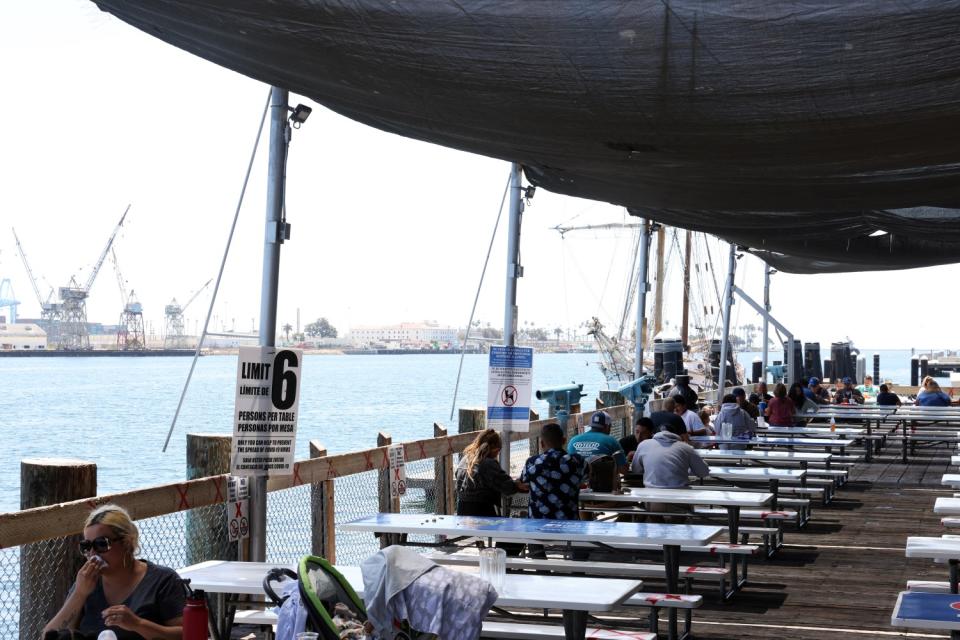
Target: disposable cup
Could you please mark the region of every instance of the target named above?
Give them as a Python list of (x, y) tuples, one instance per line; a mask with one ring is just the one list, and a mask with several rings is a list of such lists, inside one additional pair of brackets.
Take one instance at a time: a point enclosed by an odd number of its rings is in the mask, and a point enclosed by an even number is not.
[(504, 586), (506, 563), (506, 552), (502, 549), (493, 547), (485, 548), (480, 551), (480, 577), (490, 582), (494, 589), (499, 593), (503, 592)]

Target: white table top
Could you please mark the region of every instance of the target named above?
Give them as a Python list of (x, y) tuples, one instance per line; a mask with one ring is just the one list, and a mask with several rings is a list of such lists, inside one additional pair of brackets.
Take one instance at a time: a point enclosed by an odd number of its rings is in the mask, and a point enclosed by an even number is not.
[(587, 491), (581, 492), (581, 500), (596, 501), (625, 502), (653, 502), (669, 504), (706, 504), (719, 506), (762, 507), (773, 501), (773, 494), (755, 492), (679, 489), (631, 488), (628, 493), (595, 493)]
[[(505, 577), (504, 587), (496, 602), (497, 606), (514, 607), (551, 608), (572, 610), (601, 611), (611, 610), (642, 588), (642, 582), (635, 580), (507, 573)], [(208, 561), (177, 570), (181, 577), (191, 579), (191, 587), (213, 593), (263, 595), (262, 581), (268, 570), (279, 565), (268, 563), (217, 561)], [(336, 566), (337, 570), (345, 577), (360, 597), (364, 598), (364, 587), (360, 566)], [(474, 567), (447, 567), (456, 570), (474, 572), (479, 570)]]
[(275, 567), (282, 566), (297, 571), (297, 566), (272, 563), (246, 562), (211, 560), (178, 569), (178, 573), (182, 578), (191, 580), (191, 588), (203, 590), (210, 593), (227, 593), (249, 595), (264, 595), (262, 581), (269, 570)]
[(762, 436), (779, 435), (810, 435), (834, 438), (844, 435), (849, 436), (858, 436), (867, 434), (865, 428), (838, 427), (833, 431), (828, 427), (789, 427), (769, 426), (757, 431), (758, 435)]
[(828, 453), (810, 452), (777, 451), (735, 450), (698, 449), (695, 451), (704, 458), (742, 459), (761, 460), (804, 460), (810, 462), (825, 462), (831, 460), (833, 454)]
[(944, 474), (942, 477), (942, 484), (956, 488), (960, 488), (960, 474)]
[(774, 446), (813, 447), (819, 448), (830, 447), (845, 447), (853, 445), (853, 441), (844, 439), (796, 438), (775, 437), (771, 436), (752, 439), (743, 439), (733, 438), (725, 439), (718, 436), (692, 436), (691, 440), (698, 443), (754, 445)]
[(960, 498), (938, 497), (935, 502), (934, 508), (934, 512), (939, 515), (960, 515)]
[(960, 538), (923, 537), (913, 536), (907, 538), (906, 557), (915, 558), (925, 558), (935, 560), (943, 560), (960, 559)]
[(951, 456), (951, 464), (956, 465), (960, 465), (960, 455), (953, 455), (955, 456)]
[(742, 467), (738, 466), (710, 466), (709, 476), (722, 479), (729, 479), (754, 480), (758, 481), (774, 479), (792, 480), (806, 478), (807, 471), (799, 469), (790, 469), (769, 467), (751, 466)]
[(701, 525), (611, 522), (574, 520), (558, 520), (470, 516), (380, 513), (355, 520), (339, 526), (342, 531), (361, 531), (387, 533), (412, 533), (430, 535), (463, 536), (513, 540), (616, 543), (631, 542), (642, 542), (650, 544), (704, 546), (721, 532), (721, 527)]

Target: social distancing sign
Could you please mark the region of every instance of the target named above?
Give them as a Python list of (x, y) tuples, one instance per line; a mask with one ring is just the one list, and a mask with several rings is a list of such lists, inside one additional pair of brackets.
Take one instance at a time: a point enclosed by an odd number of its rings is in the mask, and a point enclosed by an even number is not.
[(232, 476), (228, 480), (227, 522), (228, 540), (232, 542), (248, 538), (249, 534), (249, 486), (247, 477)]
[(393, 445), (388, 448), (390, 487), (390, 494), (391, 498), (396, 498), (405, 494), (406, 490), (405, 457), (404, 450), (402, 445)]
[(271, 347), (241, 347), (239, 351), (231, 463), (231, 474), (241, 476), (290, 475), (293, 471), (298, 415), (302, 350)]

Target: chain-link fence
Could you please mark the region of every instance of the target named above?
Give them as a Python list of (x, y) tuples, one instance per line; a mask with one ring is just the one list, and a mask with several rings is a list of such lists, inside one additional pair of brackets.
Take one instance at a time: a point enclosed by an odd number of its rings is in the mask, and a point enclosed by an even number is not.
[[(36, 640), (44, 625), (59, 609), (83, 559), (76, 547), (80, 536), (72, 535), (0, 549), (0, 638)], [(232, 560), (238, 557), (237, 543), (228, 543), (227, 503), (218, 503), (139, 520), (137, 524), (140, 531), (140, 557), (161, 565), (177, 568), (209, 560)], [(321, 495), (324, 483), (300, 485), (268, 493), (267, 562), (278, 565), (293, 564), (320, 547), (323, 523), (330, 521), (329, 514), (323, 514)], [(378, 540), (370, 533), (341, 531), (342, 524), (380, 511), (380, 471), (369, 470), (333, 478), (333, 536), (337, 565), (357, 565), (380, 549)], [(428, 457), (406, 463), (407, 491), (400, 499), (400, 512), (435, 514), (448, 489), (436, 476), (438, 458)], [(519, 477), (525, 461), (534, 451), (528, 438), (522, 438), (511, 443), (510, 475)], [(526, 515), (525, 495), (517, 495), (513, 505), (513, 515)], [(621, 418), (613, 428), (623, 433), (626, 425)], [(453, 457), (455, 466), (460, 453), (456, 450)]]

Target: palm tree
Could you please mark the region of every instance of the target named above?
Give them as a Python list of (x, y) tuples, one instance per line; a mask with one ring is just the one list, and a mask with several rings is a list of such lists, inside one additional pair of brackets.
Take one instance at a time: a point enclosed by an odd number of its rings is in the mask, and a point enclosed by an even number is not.
[(558, 327), (553, 330), (556, 336), (558, 344), (560, 340), (560, 337), (563, 333), (561, 328)]
[(285, 339), (288, 343), (290, 338), (290, 333), (293, 329), (292, 325), (288, 323), (283, 325), (282, 330), (284, 331), (285, 335)]

